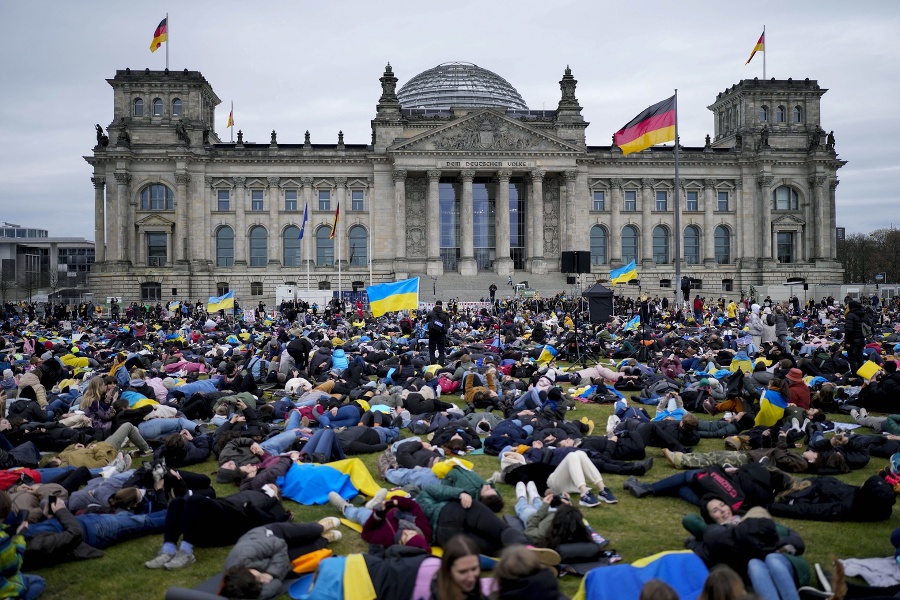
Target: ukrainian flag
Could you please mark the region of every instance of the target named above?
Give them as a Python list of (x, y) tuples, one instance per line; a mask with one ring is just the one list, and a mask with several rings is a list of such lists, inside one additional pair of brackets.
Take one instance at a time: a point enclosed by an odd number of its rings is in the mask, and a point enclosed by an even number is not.
[(392, 283), (374, 285), (366, 288), (370, 306), (373, 316), (378, 317), (388, 312), (397, 311), (405, 309), (414, 309), (418, 308), (419, 277)]
[(555, 359), (558, 354), (558, 350), (554, 347), (549, 345), (545, 345), (542, 350), (542, 351), (537, 360), (538, 364), (546, 364)]
[(207, 312), (211, 313), (230, 308), (234, 309), (234, 292), (231, 291), (224, 295), (217, 297), (209, 297), (207, 308)]
[(635, 261), (633, 259), (630, 263), (618, 269), (616, 269), (610, 272), (610, 281), (612, 284), (625, 283), (637, 278), (637, 273)]
[(629, 331), (633, 329), (636, 330), (640, 324), (640, 315), (635, 315), (632, 319), (627, 322), (624, 328), (625, 331)]

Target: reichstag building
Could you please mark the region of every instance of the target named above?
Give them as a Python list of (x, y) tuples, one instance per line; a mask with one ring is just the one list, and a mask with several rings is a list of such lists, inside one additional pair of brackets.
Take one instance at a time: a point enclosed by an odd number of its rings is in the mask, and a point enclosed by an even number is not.
[[(94, 168), (96, 253), (91, 278), (95, 297), (120, 296), (126, 301), (201, 297), (233, 290), (243, 300), (273, 302), (277, 286), (291, 282), (304, 289), (308, 271), (314, 288), (349, 289), (352, 282), (378, 283), (417, 275), (534, 278), (560, 272), (563, 251), (590, 251), (591, 272), (601, 281), (610, 271), (635, 259), (644, 290), (661, 291), (674, 286), (674, 213), (677, 196), (681, 207), (682, 271), (711, 293), (782, 283), (793, 276), (814, 284), (839, 280), (841, 268), (835, 257), (835, 195), (841, 162), (820, 122), (820, 102), (825, 91), (813, 80), (743, 80), (711, 99), (712, 131), (702, 146), (683, 146), (680, 155), (680, 189), (675, 189), (673, 144), (625, 156), (617, 146), (589, 146), (574, 76), (567, 67), (559, 82), (560, 98), (556, 110), (532, 110), (512, 85), (497, 74), (469, 63), (444, 63), (411, 78), (401, 86), (390, 64), (382, 72), (369, 143), (346, 143), (337, 131), (334, 140), (280, 140), (274, 130), (267, 142), (223, 142), (214, 130), (217, 95), (199, 71), (118, 71), (108, 82), (113, 89), (113, 117), (105, 132), (98, 124), (97, 143), (87, 161)], [(633, 114), (661, 98), (634, 98)], [(335, 237), (330, 236), (337, 205), (341, 213)], [(603, 122), (607, 136), (624, 124)], [(310, 214), (299, 240), (306, 205)]]

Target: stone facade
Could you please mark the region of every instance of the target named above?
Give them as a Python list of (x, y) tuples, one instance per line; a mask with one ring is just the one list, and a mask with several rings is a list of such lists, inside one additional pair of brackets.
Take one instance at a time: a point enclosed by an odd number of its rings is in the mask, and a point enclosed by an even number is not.
[[(704, 290), (736, 292), (801, 276), (811, 283), (840, 281), (840, 267), (835, 258), (835, 195), (838, 169), (845, 163), (835, 155), (833, 134), (824, 134), (819, 121), (819, 103), (824, 92), (814, 80), (744, 80), (723, 92), (709, 108), (714, 113), (714, 136), (702, 147), (681, 147), (679, 190), (674, 189), (674, 153), (669, 145), (626, 156), (615, 146), (587, 146), (575, 80), (568, 68), (560, 82), (561, 100), (555, 111), (510, 111), (495, 107), (428, 111), (402, 108), (396, 96), (397, 79), (389, 65), (380, 80), (383, 92), (377, 103), (371, 144), (320, 143), (280, 144), (274, 130), (268, 142), (222, 143), (212, 128), (219, 99), (199, 72), (119, 71), (108, 81), (114, 91), (114, 116), (108, 130), (109, 143), (99, 143), (86, 159), (94, 168), (96, 261), (91, 276), (95, 297), (122, 296), (126, 302), (144, 299), (199, 298), (232, 290), (245, 301), (273, 303), (276, 286), (291, 281), (303, 290), (308, 277), (312, 288), (350, 289), (352, 282), (378, 283), (418, 274), (440, 276), (450, 267), (463, 275), (559, 272), (562, 251), (592, 250), (592, 271), (600, 280), (634, 256), (643, 288), (652, 292), (674, 285), (674, 219), (677, 194), (685, 236), (681, 272), (701, 283)], [(518, 193), (517, 208), (495, 210), (489, 227), (494, 243), (487, 254), (475, 222), (479, 205), (472, 189), (493, 189), (492, 207), (510, 206), (510, 193)], [(441, 234), (452, 230), (459, 242), (449, 253)], [(328, 239), (337, 204), (342, 210), (334, 240)], [(441, 191), (452, 188), (456, 204), (442, 205)], [(302, 240), (296, 241), (306, 205), (310, 209)], [(511, 226), (521, 227), (519, 237), (511, 236)], [(446, 205), (458, 212), (447, 217)]]

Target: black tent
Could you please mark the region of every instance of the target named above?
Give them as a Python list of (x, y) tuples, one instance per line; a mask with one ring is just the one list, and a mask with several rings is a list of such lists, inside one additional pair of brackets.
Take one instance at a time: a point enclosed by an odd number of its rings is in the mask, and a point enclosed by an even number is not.
[(613, 317), (613, 299), (614, 295), (613, 291), (598, 283), (591, 286), (583, 291), (582, 296), (587, 299), (588, 303), (589, 317), (591, 323), (606, 323)]

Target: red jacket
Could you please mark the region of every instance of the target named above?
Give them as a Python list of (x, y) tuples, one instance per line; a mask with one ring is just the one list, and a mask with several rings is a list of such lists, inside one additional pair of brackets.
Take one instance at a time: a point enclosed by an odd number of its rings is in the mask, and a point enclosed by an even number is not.
[(426, 541), (432, 539), (432, 528), (430, 523), (418, 503), (409, 498), (398, 496), (385, 501), (387, 509), (384, 519), (378, 519), (374, 513), (363, 526), (362, 537), (366, 542), (387, 547), (395, 544), (395, 537), (399, 529), (399, 519), (402, 513), (407, 513), (413, 516), (415, 525), (421, 530)]

